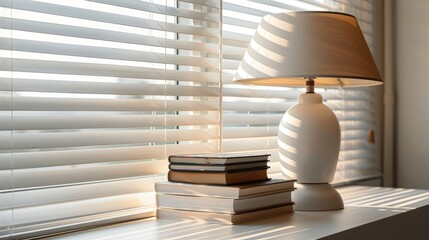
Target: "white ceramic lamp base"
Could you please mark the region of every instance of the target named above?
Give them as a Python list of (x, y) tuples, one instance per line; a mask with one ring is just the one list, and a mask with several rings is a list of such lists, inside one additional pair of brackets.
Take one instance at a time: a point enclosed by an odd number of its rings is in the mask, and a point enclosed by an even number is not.
[(339, 193), (333, 188), (331, 184), (327, 183), (317, 184), (301, 184), (297, 183), (296, 186), (297, 189), (292, 193), (292, 199), (295, 203), (294, 210), (301, 211), (324, 211), (344, 209), (344, 205), (341, 197)]
[(343, 209), (343, 203), (341, 197), (329, 183), (333, 180), (337, 164), (340, 146), (340, 128), (338, 120), (332, 110), (323, 104), (322, 95), (313, 93), (300, 94), (299, 103), (291, 107), (284, 116), (279, 126), (279, 133), (278, 137), (279, 151), (283, 175), (287, 178), (293, 178), (297, 179), (298, 189), (293, 192), (293, 196), (295, 204), (294, 210), (321, 211)]

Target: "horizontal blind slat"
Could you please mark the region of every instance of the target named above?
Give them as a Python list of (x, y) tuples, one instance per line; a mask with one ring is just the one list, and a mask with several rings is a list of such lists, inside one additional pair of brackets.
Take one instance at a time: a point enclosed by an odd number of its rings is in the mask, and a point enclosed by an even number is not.
[[(240, 46), (247, 47), (248, 45), (248, 44), (252, 38), (252, 35), (241, 34), (236, 32), (224, 31), (222, 36), (224, 42), (225, 40), (227, 45), (236, 46)], [(228, 44), (228, 41), (234, 41), (237, 43), (233, 44)], [(241, 43), (241, 44), (239, 43), (240, 41)]]
[(14, 171), (13, 177), (15, 190), (19, 191), (20, 189), (46, 187), (51, 187), (70, 184), (82, 183), (86, 183), (133, 177), (138, 177), (146, 175), (153, 175), (165, 171), (167, 168), (167, 161), (147, 161), (145, 162), (114, 164), (93, 164), (77, 165), (72, 167), (68, 166), (62, 167), (53, 167), (30, 169), (21, 169)]
[(228, 10), (239, 13), (244, 13), (255, 16), (260, 17), (262, 17), (270, 13), (269, 11), (265, 11), (260, 9), (253, 8), (246, 6), (236, 4), (229, 2), (224, 2), (223, 5), (223, 9)]
[[(25, 133), (15, 132), (12, 136), (9, 132), (0, 131), (0, 142), (5, 143), (10, 142), (14, 149), (27, 149), (50, 148), (78, 147), (87, 146), (107, 145), (130, 144), (139, 144), (158, 143), (172, 141), (187, 141), (198, 140), (217, 139), (217, 129), (171, 129), (125, 130), (112, 130), (65, 132), (59, 132), (51, 133), (47, 132), (43, 133)], [(0, 150), (7, 150), (11, 148), (10, 144), (1, 144)], [(39, 140), (43, 138), (43, 142)]]
[(310, 10), (324, 10), (330, 7), (326, 5), (328, 4), (324, 4), (319, 1), (311, 0), (305, 0), (295, 1), (295, 5), (294, 2), (290, 1), (264, 0), (252, 0), (252, 2), (255, 2), (261, 4), (267, 4), (267, 5), (283, 9), (291, 10), (295, 11)]
[(255, 112), (253, 111), (264, 112), (271, 111), (275, 111), (286, 112), (288, 108), (295, 104), (293, 103), (274, 103), (254, 102), (247, 102), (238, 101), (234, 102), (224, 102), (223, 105), (223, 110), (226, 111), (231, 111), (248, 112), (248, 111)]
[(162, 114), (156, 115), (50, 115), (44, 115), (40, 114), (36, 115), (19, 115), (16, 113), (12, 116), (6, 113), (1, 115), (0, 116), (0, 130), (42, 130), (65, 129), (83, 129), (114, 128), (143, 128), (154, 127), (208, 125), (217, 125), (217, 114), (191, 115), (166, 115)]
[(284, 114), (285, 113), (272, 113), (265, 115), (267, 114), (233, 114), (235, 113), (227, 114), (227, 113), (223, 115), (223, 124), (228, 126), (229, 125), (277, 125), (280, 121)]
[(148, 79), (187, 81), (206, 82), (217, 83), (219, 79), (219, 73), (205, 72), (183, 71), (164, 69), (159, 69), (147, 67), (143, 67), (107, 64), (76, 62), (64, 62), (30, 59), (23, 59), (15, 58), (10, 61), (3, 61), (3, 69), (11, 69), (13, 65), (14, 71), (19, 72), (51, 73), (56, 74), (84, 75), (97, 76), (105, 76), (129, 78)]
[(0, 103), (0, 110), (7, 111), (13, 109), (16, 111), (215, 111), (219, 109), (216, 101), (204, 101), (200, 102), (196, 101), (182, 101), (150, 99), (103, 99), (81, 98), (61, 98), (57, 97), (53, 98), (45, 97), (44, 98), (38, 97), (14, 96), (12, 99), (5, 94), (0, 93), (0, 97), (5, 100)]
[(15, 78), (12, 80), (0, 77), (0, 91), (13, 91), (17, 92), (21, 91), (28, 92), (46, 92), (69, 93), (94, 94), (136, 95), (148, 95), (171, 96), (210, 96), (214, 97), (219, 96), (219, 87), (217, 86), (210, 87), (198, 86), (172, 85), (173, 84), (153, 84), (142, 81), (135, 80), (134, 82), (91, 82), (89, 77), (87, 82), (81, 81), (49, 80)]
[(296, 101), (297, 101), (298, 96), (304, 92), (293, 91), (289, 91), (291, 90), (286, 88), (282, 88), (279, 90), (265, 90), (261, 91), (261, 89), (255, 88), (225, 88), (223, 92), (223, 96), (226, 97), (232, 96), (233, 97), (242, 97), (263, 98), (271, 98), (290, 99)]
[(191, 3), (197, 5), (205, 6), (215, 8), (220, 8), (220, 1), (218, 0), (178, 0), (178, 2), (182, 2)]
[(223, 144), (224, 152), (240, 152), (244, 151), (261, 150), (278, 149), (277, 142), (277, 137), (269, 137), (267, 138), (243, 139), (225, 139), (223, 140)]
[(144, 146), (132, 146), (130, 147), (118, 146), (106, 148), (95, 147), (88, 149), (71, 149), (40, 151), (26, 151), (22, 152), (16, 151), (13, 155), (9, 154), (0, 154), (1, 158), (5, 161), (0, 162), (0, 170), (9, 170), (12, 166), (6, 163), (11, 162), (12, 156), (14, 161), (13, 168), (16, 169), (37, 168), (61, 166), (85, 164), (89, 164), (113, 162), (137, 161), (159, 159), (167, 159), (168, 155), (179, 154), (188, 154), (206, 152), (216, 152), (219, 144), (215, 140), (204, 143), (189, 143), (173, 144), (175, 143)]
[[(44, 42), (29, 40), (14, 39), (8, 44), (2, 44), (0, 49), (17, 51), (31, 53), (54, 54), (60, 56), (66, 56), (83, 57), (103, 59), (142, 62), (168, 64), (183, 65), (208, 68), (214, 71), (218, 70), (219, 61), (215, 58), (212, 59), (208, 57), (204, 58), (188, 56), (181, 56), (172, 54), (156, 53), (145, 51), (141, 51), (104, 47), (88, 46), (73, 44), (56, 43), (48, 42)], [(1, 42), (5, 38), (0, 38)]]
[(277, 136), (278, 128), (277, 126), (263, 126), (261, 127), (228, 127), (228, 129), (227, 130), (223, 132), (223, 136), (225, 139), (238, 138), (253, 138), (264, 137)]
[(225, 16), (223, 16), (223, 24), (227, 24), (232, 25), (249, 28), (254, 29), (256, 29), (258, 25), (258, 23), (253, 21), (248, 21), (244, 19), (237, 18)]

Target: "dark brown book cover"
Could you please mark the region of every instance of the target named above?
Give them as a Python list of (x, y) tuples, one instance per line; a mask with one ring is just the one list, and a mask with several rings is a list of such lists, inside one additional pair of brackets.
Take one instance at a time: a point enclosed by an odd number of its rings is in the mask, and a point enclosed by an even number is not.
[(168, 176), (168, 180), (174, 182), (192, 183), (201, 184), (210, 184), (223, 185), (240, 184), (253, 182), (260, 181), (264, 181), (269, 179), (267, 175), (267, 168), (261, 168), (248, 171), (226, 172), (201, 172), (179, 171), (169, 171)]

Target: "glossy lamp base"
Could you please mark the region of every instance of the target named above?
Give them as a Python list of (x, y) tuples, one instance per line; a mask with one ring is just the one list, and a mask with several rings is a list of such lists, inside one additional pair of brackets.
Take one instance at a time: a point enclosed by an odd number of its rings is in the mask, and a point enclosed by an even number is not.
[(292, 194), (292, 199), (295, 203), (294, 210), (297, 211), (322, 211), (339, 210), (345, 208), (341, 197), (339, 193), (333, 188), (331, 184), (327, 183), (307, 184), (300, 183), (296, 183), (296, 190)]

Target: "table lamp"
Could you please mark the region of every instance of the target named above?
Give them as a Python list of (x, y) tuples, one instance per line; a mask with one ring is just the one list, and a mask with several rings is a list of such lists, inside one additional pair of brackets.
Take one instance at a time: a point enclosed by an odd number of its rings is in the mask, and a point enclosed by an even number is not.
[(234, 77), (234, 81), (242, 84), (297, 87), (306, 85), (306, 93), (299, 96), (299, 103), (288, 109), (281, 121), (278, 132), (278, 143), (282, 172), (285, 177), (297, 179), (297, 189), (292, 196), (295, 203), (295, 210), (318, 211), (343, 209), (344, 205), (341, 197), (331, 184), (335, 173), (339, 155), (341, 134), (339, 122), (332, 110), (323, 104), (322, 96), (314, 92), (314, 87), (331, 87), (335, 86), (348, 87), (382, 85), (382, 80), (362, 32), (355, 17), (347, 14), (334, 12), (289, 12), (268, 15), (263, 18), (256, 31)]

